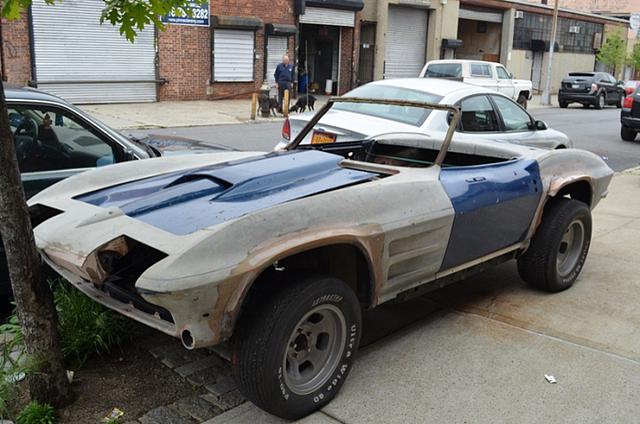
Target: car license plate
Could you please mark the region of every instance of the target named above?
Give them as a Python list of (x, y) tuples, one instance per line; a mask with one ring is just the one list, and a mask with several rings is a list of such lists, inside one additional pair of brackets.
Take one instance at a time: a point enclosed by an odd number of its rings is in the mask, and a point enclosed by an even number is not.
[(336, 140), (336, 134), (328, 133), (326, 132), (314, 131), (312, 137), (311, 144), (319, 144), (334, 143)]
[(572, 84), (572, 88), (576, 89), (580, 88), (580, 85), (578, 84)]

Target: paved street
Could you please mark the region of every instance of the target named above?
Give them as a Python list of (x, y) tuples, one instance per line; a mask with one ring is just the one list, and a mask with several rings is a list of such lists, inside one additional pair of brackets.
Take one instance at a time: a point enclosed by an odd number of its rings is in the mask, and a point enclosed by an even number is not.
[[(554, 108), (530, 110), (534, 117), (544, 121), (553, 128), (565, 132), (574, 142), (576, 147), (589, 150), (605, 158), (609, 164), (614, 170), (619, 171), (640, 165), (640, 141), (632, 143), (622, 141), (619, 135), (620, 127), (619, 118), (620, 110), (610, 106), (604, 110), (585, 109), (580, 106), (574, 106), (567, 109)], [(241, 150), (269, 150), (279, 141), (282, 122), (270, 122), (268, 123), (257, 123), (175, 128), (166, 128), (147, 130), (134, 130), (127, 132), (139, 136), (149, 133), (153, 134), (176, 135), (202, 141), (226, 145)]]

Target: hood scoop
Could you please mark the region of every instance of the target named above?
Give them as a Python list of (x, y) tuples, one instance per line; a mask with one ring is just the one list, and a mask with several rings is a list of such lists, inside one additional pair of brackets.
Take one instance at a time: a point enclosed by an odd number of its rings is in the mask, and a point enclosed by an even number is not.
[(235, 218), (289, 201), (330, 190), (370, 180), (379, 175), (374, 173), (343, 168), (339, 163), (344, 159), (338, 155), (313, 150), (273, 153), (252, 157), (247, 159), (177, 172), (121, 184), (78, 196), (74, 199), (105, 208), (117, 208), (127, 215), (175, 234), (184, 235)]

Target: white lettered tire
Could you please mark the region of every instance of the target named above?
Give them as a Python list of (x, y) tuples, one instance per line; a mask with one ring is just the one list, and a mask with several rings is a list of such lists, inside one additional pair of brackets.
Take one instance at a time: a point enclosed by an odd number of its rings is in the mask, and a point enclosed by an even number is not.
[(358, 349), (362, 327), (361, 312), (359, 302), (353, 290), (344, 282), (332, 277), (315, 275), (296, 279), (275, 290), (260, 306), (244, 312), (237, 326), (232, 339), (232, 365), (235, 379), (243, 395), (259, 407), (272, 414), (287, 419), (299, 419), (321, 408), (333, 399), (348, 376)]

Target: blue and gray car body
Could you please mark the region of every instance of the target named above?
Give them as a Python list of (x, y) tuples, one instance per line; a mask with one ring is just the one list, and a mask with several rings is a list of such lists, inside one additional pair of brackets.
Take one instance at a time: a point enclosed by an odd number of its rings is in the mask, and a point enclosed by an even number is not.
[(31, 199), (37, 246), (47, 264), (93, 299), (127, 316), (181, 339), (187, 348), (211, 346), (230, 338), (250, 287), (266, 274), (295, 269), (306, 261), (328, 258), (324, 264), (353, 286), (364, 306), (370, 308), (417, 290), (437, 288), (483, 266), (511, 259), (525, 251), (542, 218), (547, 200), (557, 196), (572, 196), (593, 207), (605, 196), (613, 172), (596, 154), (572, 149), (552, 151), (508, 144), (453, 142), (442, 163), (432, 159), (444, 145), (418, 134), (391, 134), (350, 145), (312, 146), (274, 153), (232, 152), (155, 159), (97, 169), (63, 181)]

